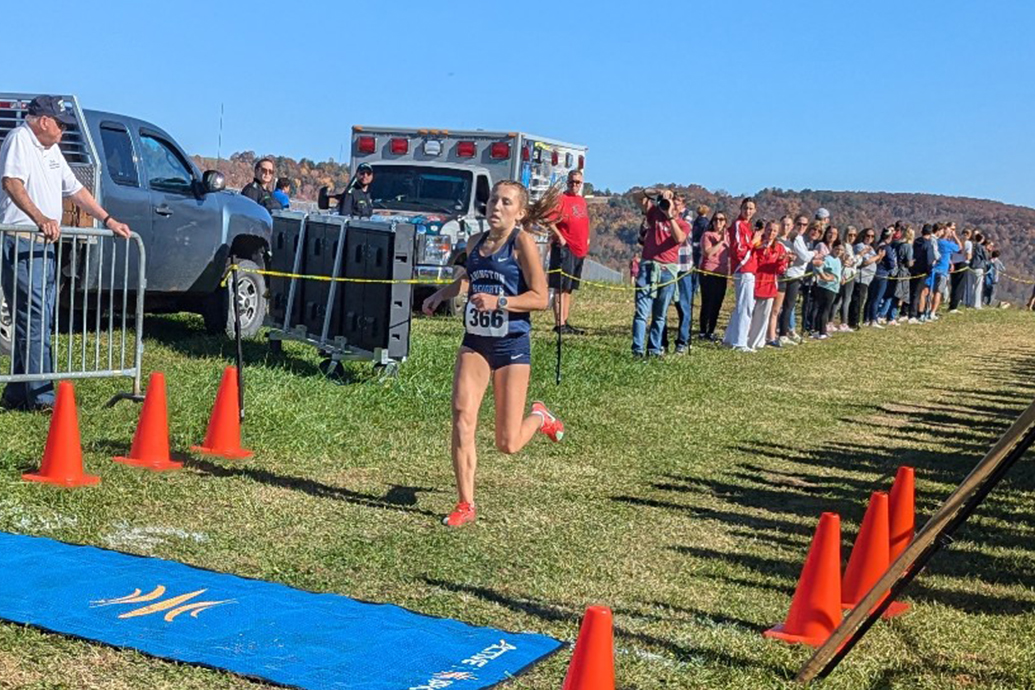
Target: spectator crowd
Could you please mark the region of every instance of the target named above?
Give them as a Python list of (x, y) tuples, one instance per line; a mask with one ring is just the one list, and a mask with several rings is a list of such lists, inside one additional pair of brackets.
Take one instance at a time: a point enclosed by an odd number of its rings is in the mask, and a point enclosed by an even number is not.
[(902, 220), (881, 229), (835, 226), (827, 209), (819, 208), (811, 220), (806, 214), (757, 221), (754, 199), (743, 199), (736, 219), (699, 205), (693, 217), (683, 196), (668, 190), (647, 188), (636, 195), (645, 215), (640, 230), (642, 254), (635, 262), (636, 305), (632, 331), (632, 351), (635, 356), (660, 356), (667, 350), (666, 321), (671, 301), (677, 300), (678, 326), (674, 353), (683, 354), (690, 350), (695, 296), (700, 290), (697, 339), (717, 342), (716, 327), (730, 285), (733, 293), (730, 319), (723, 333), (722, 344), (738, 352), (753, 353), (765, 347), (781, 348), (801, 343), (806, 338), (823, 341), (838, 333), (934, 322), (945, 313), (958, 314), (964, 307), (976, 309), (998, 304), (996, 295), (1004, 267), (994, 240), (971, 228), (958, 229), (952, 221), (926, 223), (918, 230)]

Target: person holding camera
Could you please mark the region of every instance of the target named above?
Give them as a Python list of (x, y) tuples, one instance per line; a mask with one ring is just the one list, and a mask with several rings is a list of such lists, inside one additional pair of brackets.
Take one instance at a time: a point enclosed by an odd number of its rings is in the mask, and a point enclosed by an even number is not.
[[(634, 196), (640, 203), (646, 218), (642, 232), (643, 246), (642, 258), (636, 284), (635, 311), (632, 330), (632, 352), (635, 357), (642, 357), (646, 354), (653, 356), (661, 356), (663, 352), (662, 338), (664, 333), (667, 311), (676, 287), (680, 245), (685, 242), (690, 233), (690, 226), (676, 213), (673, 191), (650, 188), (637, 192)], [(648, 343), (647, 338), (648, 322), (650, 326)]]
[(757, 262), (755, 251), (761, 241), (761, 233), (752, 230), (751, 220), (757, 209), (753, 198), (745, 198), (741, 204), (740, 214), (728, 231), (729, 261), (734, 278), (735, 302), (734, 310), (723, 338), (723, 344), (741, 352), (755, 352), (748, 345), (748, 337), (755, 301), (754, 291)]
[[(748, 347), (755, 350), (764, 348), (770, 328), (770, 320), (775, 300), (778, 294), (778, 280), (785, 272), (790, 259), (785, 247), (779, 240), (782, 223), (775, 221), (768, 221), (764, 226), (761, 242), (756, 250), (757, 256), (756, 282), (754, 292), (755, 302), (747, 342)], [(769, 338), (769, 342), (773, 342), (775, 338)]]

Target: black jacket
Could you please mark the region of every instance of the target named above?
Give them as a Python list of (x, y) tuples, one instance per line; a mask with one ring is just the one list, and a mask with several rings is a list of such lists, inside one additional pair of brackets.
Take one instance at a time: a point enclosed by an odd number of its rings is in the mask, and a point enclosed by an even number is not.
[(371, 197), (368, 191), (364, 191), (358, 187), (354, 187), (341, 197), (338, 209), (338, 214), (363, 218), (367, 218), (371, 216), (373, 210)]
[(274, 198), (271, 193), (264, 188), (257, 180), (254, 180), (242, 189), (241, 194), (251, 199), (257, 203), (263, 206), (269, 211), (279, 210), (283, 208), (279, 201)]

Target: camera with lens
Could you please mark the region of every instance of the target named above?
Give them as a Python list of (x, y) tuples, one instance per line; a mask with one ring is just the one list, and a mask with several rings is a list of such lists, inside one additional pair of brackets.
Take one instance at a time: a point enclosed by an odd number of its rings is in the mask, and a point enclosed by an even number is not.
[(666, 198), (659, 194), (655, 199), (655, 203), (659, 209), (661, 211), (667, 215), (669, 214), (672, 206), (672, 201)]

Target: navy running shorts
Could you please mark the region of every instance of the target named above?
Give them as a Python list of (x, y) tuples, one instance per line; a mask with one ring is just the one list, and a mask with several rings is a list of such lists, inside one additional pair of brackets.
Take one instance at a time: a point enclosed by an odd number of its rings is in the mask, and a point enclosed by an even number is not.
[(517, 364), (530, 364), (531, 347), (529, 333), (522, 333), (499, 337), (479, 336), (467, 333), (464, 337), (461, 345), (483, 356), (493, 371), (507, 366)]

